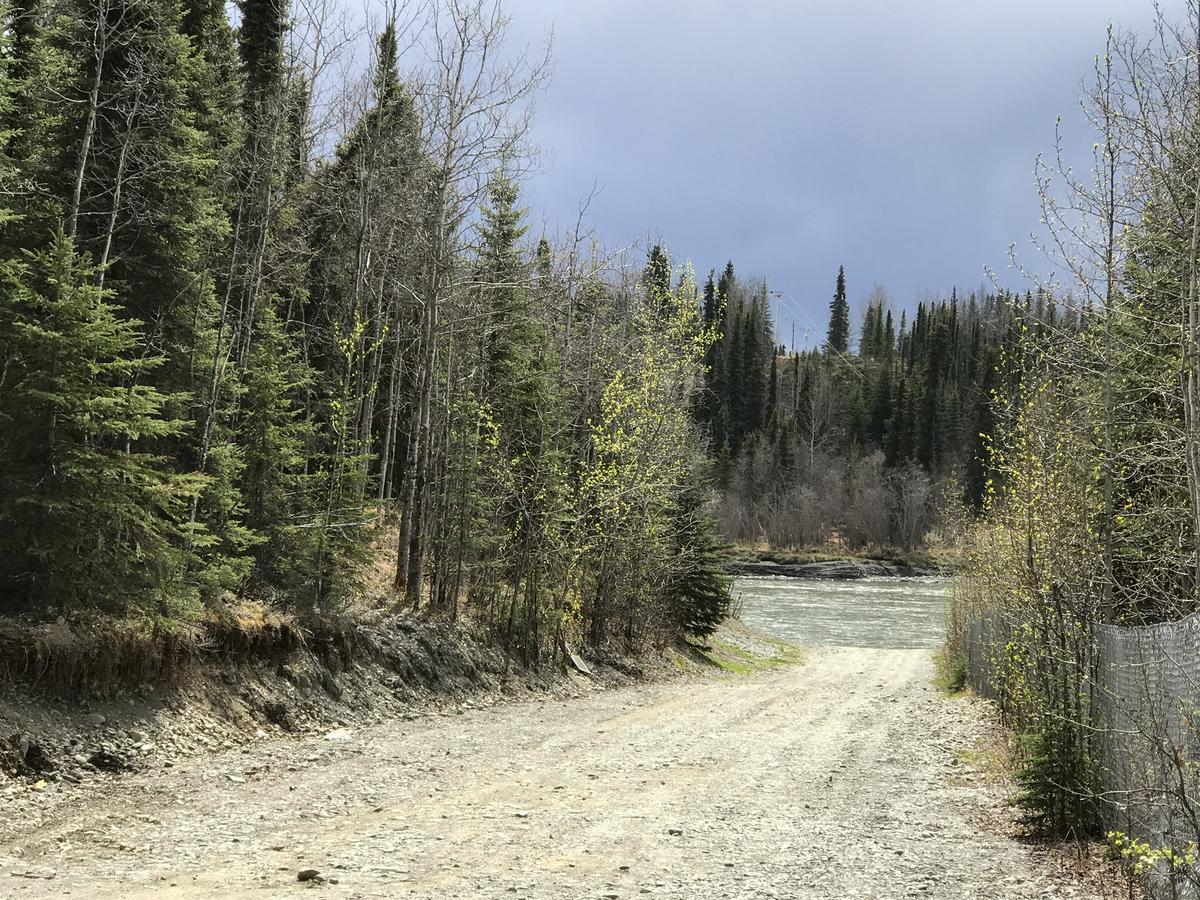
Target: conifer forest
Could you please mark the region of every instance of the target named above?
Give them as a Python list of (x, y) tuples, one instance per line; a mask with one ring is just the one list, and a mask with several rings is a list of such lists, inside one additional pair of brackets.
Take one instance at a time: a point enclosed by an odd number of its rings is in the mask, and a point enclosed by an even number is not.
[[(414, 11), (393, 11), (374, 35), (370, 63), (344, 83), (334, 78), (329, 11), (247, 0), (232, 21), (224, 3), (54, 1), (3, 9), (3, 288), (0, 309), (0, 577), (7, 606), (50, 617), (85, 610), (185, 624), (222, 596), (246, 596), (304, 613), (338, 611), (360, 589), (364, 571), (388, 550), (395, 602), (455, 617), (465, 607), (530, 660), (566, 628), (596, 643), (615, 635), (632, 642), (671, 627), (710, 631), (729, 602), (708, 507), (710, 486), (705, 437), (688, 412), (703, 389), (703, 361), (711, 341), (689, 273), (657, 253), (645, 278), (616, 264), (592, 241), (538, 237), (519, 198), (529, 98), (546, 80), (547, 59), (498, 60), (507, 20), (492, 4), (451, 2), (417, 24)], [(399, 48), (419, 39), (430, 51), (428, 69), (404, 77)]]
[(280, 896), (317, 887), (363, 897), (793, 897), (1200, 898), (1200, 1), (895, 5), (707, 4), (491, 0), (0, 0), (0, 811), (0, 896), (15, 884), (37, 896)]
[[(566, 630), (593, 644), (712, 629), (730, 602), (719, 568), (727, 539), (799, 548), (836, 540), (855, 550), (919, 547), (934, 521), (939, 496), (978, 508), (986, 474), (980, 450), (999, 354), (1031, 311), (1031, 297), (992, 293), (923, 302), (910, 314), (875, 296), (858, 333), (839, 270), (824, 347), (794, 352), (780, 343), (765, 279), (737, 275), (731, 262), (698, 283), (687, 261), (655, 243), (644, 254), (608, 252), (594, 235), (537, 233), (520, 198), (531, 101), (549, 76), (549, 56), (499, 57), (508, 22), (498, 7), (474, 2), (390, 13), (365, 40), (371, 56), (352, 77), (336, 75), (331, 13), (247, 0), (230, 15), (223, 3), (41, 1), (4, 8), (2, 302), (0, 309), (0, 582), (11, 608), (46, 617), (85, 611), (186, 624), (223, 596), (248, 597), (303, 614), (342, 610), (386, 552), (396, 602), (456, 618), (465, 608), (532, 660)], [(423, 71), (402, 68), (401, 49), (420, 42), (432, 60)], [(1054, 326), (1055, 304), (1038, 293), (1036, 314)]]

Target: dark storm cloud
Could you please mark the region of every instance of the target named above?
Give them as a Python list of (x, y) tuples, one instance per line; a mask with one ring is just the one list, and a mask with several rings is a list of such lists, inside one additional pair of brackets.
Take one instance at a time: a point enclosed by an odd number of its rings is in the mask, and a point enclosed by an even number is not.
[(1035, 154), (1051, 148), (1058, 114), (1083, 166), (1093, 138), (1083, 131), (1077, 94), (1103, 44), (1108, 20), (1145, 30), (1153, 14), (1148, 0), (1041, 0), (896, 3), (676, 2), (672, 0), (594, 0), (588, 3), (509, 0), (516, 41), (535, 43), (554, 25), (555, 80), (539, 102), (534, 136), (544, 155), (527, 189), (527, 202), (552, 223), (572, 224), (580, 201), (596, 183), (602, 191), (590, 208), (593, 226), (612, 244), (660, 235), (677, 257), (689, 257), (702, 273), (731, 257), (741, 272), (763, 274), (790, 298), (797, 317), (822, 324), (838, 264), (845, 264), (853, 298), (860, 299), (878, 282), (903, 306), (929, 291), (977, 288), (988, 264), (1011, 286), (1023, 284), (1006, 266), (1010, 242), (1036, 265), (1027, 243), (1039, 220), (1033, 169)]

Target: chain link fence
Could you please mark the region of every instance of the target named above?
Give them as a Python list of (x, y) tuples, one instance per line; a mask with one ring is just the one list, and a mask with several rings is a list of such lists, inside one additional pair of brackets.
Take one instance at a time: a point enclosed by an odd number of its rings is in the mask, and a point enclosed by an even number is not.
[[(1144, 842), (1154, 849), (1173, 848), (1176, 865), (1160, 858), (1147, 875), (1147, 887), (1154, 898), (1196, 897), (1196, 848), (1200, 834), (1200, 612), (1174, 622), (1134, 627), (1099, 625), (1094, 636), (1094, 654), (1086, 717), (1105, 827)], [(997, 614), (973, 620), (966, 627), (967, 679), (976, 693), (994, 700), (1004, 709), (1006, 684), (1015, 664), (1012, 626)], [(1036, 666), (1036, 659), (1015, 665)]]

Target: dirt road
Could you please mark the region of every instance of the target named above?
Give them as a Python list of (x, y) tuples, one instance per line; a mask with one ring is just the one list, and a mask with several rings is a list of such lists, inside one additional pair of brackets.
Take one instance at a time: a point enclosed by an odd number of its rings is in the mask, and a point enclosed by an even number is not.
[[(817, 650), (806, 664), (744, 677), (681, 681), (602, 692), (574, 701), (536, 700), (298, 741), (277, 741), (186, 762), (156, 773), (116, 778), (76, 804), (62, 805), (41, 822), (0, 824), (0, 896), (154, 897), (285, 896), (313, 890), (326, 897), (674, 898), (1083, 897), (1040, 852), (978, 827), (978, 819), (999, 807), (1001, 791), (957, 758), (982, 732), (979, 707), (938, 695), (927, 650)], [(297, 882), (304, 869), (316, 869), (324, 881)]]

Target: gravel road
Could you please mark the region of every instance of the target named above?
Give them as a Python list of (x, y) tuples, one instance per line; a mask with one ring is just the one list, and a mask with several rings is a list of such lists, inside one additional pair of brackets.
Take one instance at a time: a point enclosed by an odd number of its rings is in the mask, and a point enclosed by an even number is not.
[[(933, 687), (929, 652), (916, 650), (832, 649), (814, 651), (807, 663), (741, 677), (686, 679), (595, 693), (576, 700), (533, 700), (298, 740), (270, 741), (138, 775), (113, 777), (78, 801), (46, 804), (36, 820), (0, 822), (0, 896), (156, 897), (284, 896), (314, 891), (328, 897), (515, 898), (826, 898), (877, 897), (1013, 898), (1093, 896), (1071, 882), (1049, 855), (979, 825), (1003, 807), (1003, 791), (958, 758), (985, 732), (981, 705), (943, 697)], [(302, 884), (296, 876), (308, 868), (320, 876)]]

